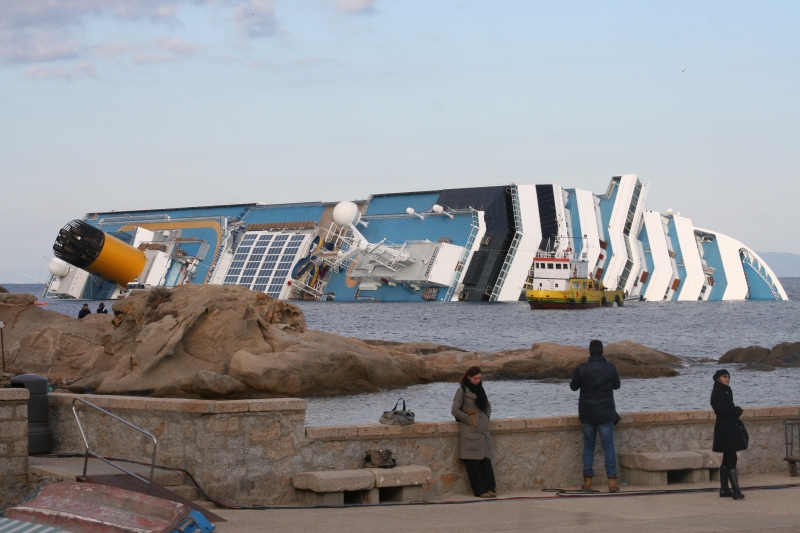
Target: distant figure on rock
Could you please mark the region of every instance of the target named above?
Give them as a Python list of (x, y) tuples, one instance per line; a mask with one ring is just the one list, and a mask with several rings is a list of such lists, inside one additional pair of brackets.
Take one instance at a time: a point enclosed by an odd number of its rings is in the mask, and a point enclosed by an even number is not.
[(491, 407), (483, 387), (481, 370), (476, 365), (468, 369), (460, 381), (460, 386), (457, 391), (454, 398), (451, 412), (459, 423), (460, 436), (458, 456), (465, 465), (473, 492), (476, 497), (487, 498), (496, 497), (495, 491), (496, 485), (491, 461), (494, 449), (488, 426), (491, 413)]
[(82, 309), (79, 311), (78, 316), (79, 319), (83, 319), (87, 315), (91, 314), (88, 304), (84, 303)]
[(97, 311), (95, 312), (98, 314), (108, 314), (108, 310), (106, 308), (104, 303), (102, 302), (101, 302), (98, 307)]
[(593, 466), (597, 433), (599, 433), (604, 453), (606, 473), (609, 481), (609, 492), (619, 492), (617, 481), (617, 469), (614, 442), (614, 426), (619, 420), (615, 406), (613, 391), (619, 389), (621, 384), (615, 365), (607, 361), (603, 356), (603, 343), (599, 340), (591, 340), (589, 347), (590, 356), (588, 362), (579, 365), (574, 374), (569, 387), (574, 391), (580, 390), (579, 403), (579, 419), (583, 426), (584, 449), (583, 454), (583, 479), (582, 490), (591, 490), (592, 479), (594, 475)]
[(737, 452), (748, 449), (749, 439), (746, 429), (739, 418), (743, 412), (742, 408), (735, 405), (733, 401), (732, 390), (730, 386), (730, 374), (726, 369), (720, 369), (713, 375), (714, 383), (710, 401), (716, 416), (716, 420), (714, 430), (713, 451), (723, 453), (723, 458), (720, 470), (720, 497), (731, 497), (735, 500), (744, 498), (739, 486), (737, 467)]

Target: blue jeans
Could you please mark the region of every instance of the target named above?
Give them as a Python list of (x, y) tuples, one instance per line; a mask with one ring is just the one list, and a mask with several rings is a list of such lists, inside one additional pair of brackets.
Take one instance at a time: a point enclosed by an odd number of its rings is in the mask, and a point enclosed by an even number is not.
[(593, 467), (596, 443), (596, 435), (599, 432), (604, 453), (606, 476), (617, 476), (616, 458), (614, 444), (614, 427), (613, 422), (600, 424), (582, 424), (584, 433), (583, 470), (584, 475), (589, 476), (594, 476)]

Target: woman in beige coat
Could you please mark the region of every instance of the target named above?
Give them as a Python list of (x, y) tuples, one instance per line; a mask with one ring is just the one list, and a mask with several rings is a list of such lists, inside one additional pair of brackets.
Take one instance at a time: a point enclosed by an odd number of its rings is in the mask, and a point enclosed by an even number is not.
[(495, 480), (491, 460), (493, 456), (494, 446), (490, 435), (488, 426), (491, 413), (491, 407), (483, 387), (480, 367), (470, 367), (460, 381), (460, 386), (455, 394), (451, 412), (459, 423), (460, 432), (458, 457), (462, 460), (466, 467), (471, 487), (475, 496), (485, 498), (495, 497)]

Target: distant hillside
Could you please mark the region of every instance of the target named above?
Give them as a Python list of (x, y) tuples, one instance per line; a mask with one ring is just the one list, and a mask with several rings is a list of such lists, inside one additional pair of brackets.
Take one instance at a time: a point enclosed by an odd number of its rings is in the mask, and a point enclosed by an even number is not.
[(760, 257), (764, 260), (778, 277), (800, 277), (800, 255), (782, 252), (757, 252)]

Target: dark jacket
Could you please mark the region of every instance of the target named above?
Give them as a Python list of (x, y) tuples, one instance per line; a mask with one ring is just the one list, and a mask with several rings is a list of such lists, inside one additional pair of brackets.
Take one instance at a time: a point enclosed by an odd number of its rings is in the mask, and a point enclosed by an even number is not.
[(739, 419), (743, 409), (734, 405), (731, 387), (715, 381), (711, 396), (711, 404), (716, 416), (712, 451), (717, 452), (734, 452), (747, 449), (746, 431)]
[(573, 391), (580, 390), (579, 405), (579, 419), (582, 423), (595, 424), (601, 424), (615, 421), (616, 413), (613, 391), (619, 389), (621, 384), (615, 365), (607, 361), (601, 356), (590, 356), (589, 361), (578, 366), (573, 376), (570, 387)]
[(81, 319), (90, 314), (91, 314), (91, 311), (89, 309), (85, 309), (83, 308), (79, 311), (78, 318)]

